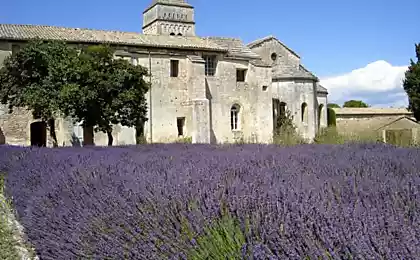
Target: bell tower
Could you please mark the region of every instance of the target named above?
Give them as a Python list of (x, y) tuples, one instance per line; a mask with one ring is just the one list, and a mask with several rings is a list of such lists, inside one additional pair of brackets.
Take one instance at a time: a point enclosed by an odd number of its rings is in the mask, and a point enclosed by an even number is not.
[(194, 8), (184, 0), (153, 0), (153, 2), (143, 13), (143, 34), (167, 35), (182, 36), (195, 36), (195, 31)]

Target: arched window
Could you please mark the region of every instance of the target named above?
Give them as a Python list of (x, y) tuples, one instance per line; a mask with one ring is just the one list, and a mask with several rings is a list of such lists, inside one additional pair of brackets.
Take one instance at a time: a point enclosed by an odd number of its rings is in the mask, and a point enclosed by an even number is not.
[(173, 33), (170, 33), (171, 36), (175, 36), (175, 33), (171, 32)]
[(318, 108), (318, 127), (321, 127), (321, 125), (324, 121), (325, 120), (323, 111), (324, 105), (322, 104), (320, 104)]
[(302, 103), (301, 108), (301, 121), (304, 123), (308, 123), (308, 116), (307, 105), (306, 103)]
[(182, 36), (182, 33), (178, 33), (178, 36)]
[(239, 105), (235, 104), (231, 107), (231, 130), (236, 130), (238, 129), (239, 119), (239, 115), (240, 109)]

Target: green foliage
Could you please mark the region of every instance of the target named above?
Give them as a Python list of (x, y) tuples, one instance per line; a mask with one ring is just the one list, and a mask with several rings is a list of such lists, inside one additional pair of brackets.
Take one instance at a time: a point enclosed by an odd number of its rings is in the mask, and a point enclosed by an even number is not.
[(19, 255), (17, 250), (18, 242), (15, 237), (15, 233), (9, 224), (9, 220), (8, 216), (12, 213), (10, 209), (10, 203), (4, 196), (4, 177), (0, 172), (0, 259), (11, 260), (18, 259)]
[(290, 111), (291, 110), (287, 110), (284, 114), (282, 113), (278, 116), (276, 124), (276, 128), (274, 134), (274, 140), (273, 140), (275, 144), (286, 145), (292, 145), (301, 144), (305, 143), (305, 140), (300, 136), (299, 135), (296, 130), (296, 127), (293, 122), (293, 116)]
[(242, 259), (241, 248), (246, 242), (244, 234), (237, 219), (227, 214), (220, 219), (215, 221), (211, 226), (205, 229), (204, 234), (196, 239), (197, 246), (191, 251), (189, 253), (187, 258), (193, 260), (211, 259), (213, 260)]
[(18, 52), (6, 58), (4, 62), (4, 66), (0, 70), (0, 102), (8, 106), (10, 112), (17, 107), (25, 107), (31, 111), (35, 118), (39, 118), (48, 123), (51, 135), (54, 140), (54, 145), (57, 146), (57, 140), (55, 134), (54, 123), (54, 119), (59, 113), (59, 97), (61, 88), (73, 80), (77, 76), (74, 72), (77, 58), (77, 53), (75, 49), (70, 48), (63, 42), (57, 41), (45, 42), (38, 40), (30, 42)]
[(327, 106), (329, 108), (340, 108), (340, 106), (338, 104), (334, 103), (328, 103)]
[(380, 132), (368, 131), (362, 134), (360, 133), (356, 134), (352, 133), (338, 133), (336, 126), (331, 127), (323, 128), (317, 134), (314, 140), (315, 143), (320, 144), (335, 144), (358, 143), (378, 143), (382, 142), (381, 134)]
[(366, 108), (370, 106), (362, 101), (358, 100), (348, 100), (350, 101), (346, 101), (343, 105), (343, 107), (356, 108)]
[(178, 143), (182, 143), (191, 144), (192, 142), (192, 137), (181, 137), (175, 142)]
[(333, 109), (329, 107), (327, 109), (327, 122), (328, 126), (330, 126), (335, 127), (336, 125), (336, 114), (334, 110), (335, 109)]
[(415, 48), (417, 60), (415, 63), (411, 58), (410, 65), (407, 70), (405, 74), (405, 78), (403, 82), (403, 87), (408, 96), (409, 101), (409, 105), (408, 109), (412, 111), (417, 121), (420, 121), (420, 44), (415, 44)]
[(148, 73), (144, 67), (131, 65), (128, 61), (120, 59), (114, 59), (114, 49), (108, 46), (100, 45), (95, 45), (79, 51), (60, 41), (45, 41), (37, 40), (30, 42), (18, 52), (5, 59), (4, 66), (0, 70), (0, 103), (8, 105), (10, 112), (17, 107), (25, 107), (32, 111), (35, 118), (39, 118), (48, 123), (50, 130), (50, 134), (54, 140), (54, 146), (58, 145), (54, 126), (56, 117), (61, 116), (70, 117), (76, 122), (83, 122), (83, 126), (94, 127), (94, 131), (101, 131), (108, 134), (109, 144), (112, 145), (112, 124), (119, 124), (140, 129), (147, 120), (146, 116), (147, 110), (145, 95), (149, 88), (149, 84), (143, 79)]
[(77, 73), (80, 77), (72, 84), (68, 84), (62, 89), (60, 97), (62, 111), (77, 122), (83, 122), (83, 126), (90, 127), (94, 127), (95, 132), (101, 131), (108, 134), (108, 144), (112, 146), (112, 124), (119, 124), (130, 127), (141, 128), (146, 120), (147, 106), (145, 96), (149, 88), (149, 84), (143, 79), (147, 74), (147, 70), (140, 66), (134, 66), (127, 61), (122, 59), (113, 59), (114, 49), (109, 46), (100, 45), (96, 46), (91, 46), (82, 50), (78, 60)]

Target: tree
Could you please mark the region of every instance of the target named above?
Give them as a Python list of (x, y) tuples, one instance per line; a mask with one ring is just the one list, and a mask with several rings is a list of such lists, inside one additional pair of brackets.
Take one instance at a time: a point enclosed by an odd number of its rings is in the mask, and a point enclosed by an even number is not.
[(340, 108), (340, 106), (338, 104), (334, 103), (328, 103), (327, 106), (329, 108)]
[(414, 62), (411, 58), (410, 65), (405, 73), (405, 78), (403, 82), (403, 87), (408, 96), (409, 101), (409, 105), (408, 109), (412, 111), (417, 121), (420, 121), (420, 44), (416, 44), (415, 47), (417, 62)]
[(348, 100), (350, 101), (346, 101), (343, 105), (343, 107), (360, 108), (366, 108), (370, 106), (362, 101), (358, 100)]
[(76, 50), (68, 47), (64, 42), (56, 41), (47, 41), (35, 40), (30, 42), (18, 52), (13, 54), (5, 59), (4, 64), (0, 71), (0, 103), (7, 105), (11, 114), (16, 107), (26, 108), (32, 111), (34, 118), (38, 118), (47, 123), (55, 148), (58, 144), (55, 129), (55, 120), (60, 112), (58, 99), (60, 94), (61, 88), (73, 80), (76, 75), (74, 69), (77, 58), (77, 54)]
[(72, 84), (66, 85), (61, 92), (60, 98), (61, 102), (60, 106), (64, 114), (79, 122), (86, 128), (93, 127), (96, 132), (102, 131), (108, 135), (108, 145), (112, 145), (113, 141), (112, 130), (112, 125), (119, 124), (126, 126), (139, 128), (147, 120), (146, 116), (147, 110), (145, 95), (149, 88), (149, 84), (143, 79), (147, 74), (147, 70), (140, 66), (134, 66), (125, 60), (113, 58), (114, 50), (110, 46), (102, 45), (95, 45), (82, 50), (79, 58), (78, 71), (79, 79)]

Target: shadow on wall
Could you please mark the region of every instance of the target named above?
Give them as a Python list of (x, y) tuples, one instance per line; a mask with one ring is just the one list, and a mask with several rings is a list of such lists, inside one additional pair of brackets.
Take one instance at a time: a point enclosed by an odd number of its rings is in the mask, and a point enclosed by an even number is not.
[(0, 129), (0, 145), (6, 144), (6, 139), (4, 134), (1, 128)]
[(73, 132), (71, 136), (71, 141), (70, 141), (72, 146), (75, 147), (81, 147), (82, 145), (79, 138), (78, 138), (74, 132)]
[(212, 97), (207, 80), (206, 78), (206, 97), (209, 101), (209, 115), (210, 125), (209, 123), (210, 131), (210, 143), (213, 144), (217, 143), (216, 137), (213, 128), (212, 107)]

